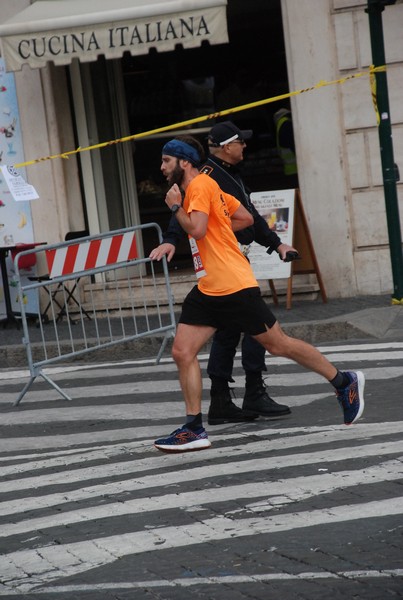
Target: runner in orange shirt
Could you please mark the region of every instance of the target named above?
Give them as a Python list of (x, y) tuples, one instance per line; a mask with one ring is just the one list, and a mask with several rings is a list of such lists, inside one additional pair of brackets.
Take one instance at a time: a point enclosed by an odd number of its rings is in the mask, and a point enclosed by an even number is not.
[[(201, 174), (190, 182), (183, 206), (187, 212), (198, 211), (208, 215), (209, 226), (208, 230), (209, 234), (197, 240), (190, 236), (190, 241), (196, 274), (199, 280), (198, 287), (201, 292), (210, 296), (221, 296), (234, 293), (245, 287), (258, 287), (258, 284), (250, 268), (248, 261), (240, 251), (238, 242), (233, 234), (233, 229), (231, 225), (231, 215), (235, 214), (241, 204), (236, 198), (223, 192), (215, 181), (207, 175)], [(241, 211), (243, 219), (252, 220), (242, 211)], [(241, 254), (243, 261), (239, 260)], [(237, 228), (242, 229), (241, 225)]]
[[(270, 354), (291, 359), (304, 367), (321, 375), (332, 384), (343, 411), (345, 424), (351, 424), (358, 420), (364, 410), (364, 391), (365, 379), (363, 373), (350, 371), (340, 372), (317, 349), (303, 341), (287, 336), (262, 298), (259, 287), (250, 265), (239, 249), (234, 232), (251, 225), (254, 219), (236, 198), (222, 192), (217, 183), (206, 175), (200, 174), (197, 168), (202, 157), (202, 148), (197, 140), (188, 135), (170, 141), (163, 146), (161, 170), (170, 185), (165, 201), (189, 237), (198, 283), (185, 298), (172, 350), (172, 355), (178, 367), (180, 383), (186, 406), (186, 423), (167, 437), (155, 440), (154, 447), (167, 452), (177, 452), (206, 449), (211, 445), (203, 425), (201, 410), (202, 386), (201, 373), (197, 354), (218, 328), (231, 328), (252, 335)], [(149, 256), (155, 260), (160, 260), (164, 254), (156, 247)], [(183, 200), (181, 190), (185, 193)]]

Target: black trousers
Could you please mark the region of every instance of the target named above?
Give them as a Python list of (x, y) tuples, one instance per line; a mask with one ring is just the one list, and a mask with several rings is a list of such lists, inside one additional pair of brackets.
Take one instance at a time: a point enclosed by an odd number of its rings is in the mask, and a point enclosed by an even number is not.
[[(232, 381), (233, 362), (242, 333), (230, 330), (217, 330), (214, 336), (207, 368), (208, 375), (223, 378), (228, 381)], [(261, 372), (267, 370), (265, 363), (265, 348), (252, 337), (245, 333), (242, 340), (242, 365), (245, 371)]]

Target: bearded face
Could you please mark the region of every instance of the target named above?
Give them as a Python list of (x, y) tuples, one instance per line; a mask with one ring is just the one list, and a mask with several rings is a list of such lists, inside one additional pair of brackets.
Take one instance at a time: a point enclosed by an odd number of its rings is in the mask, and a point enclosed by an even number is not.
[(184, 169), (180, 167), (179, 162), (178, 158), (173, 169), (170, 173), (166, 173), (167, 182), (170, 187), (176, 183), (180, 188), (181, 186), (184, 175)]

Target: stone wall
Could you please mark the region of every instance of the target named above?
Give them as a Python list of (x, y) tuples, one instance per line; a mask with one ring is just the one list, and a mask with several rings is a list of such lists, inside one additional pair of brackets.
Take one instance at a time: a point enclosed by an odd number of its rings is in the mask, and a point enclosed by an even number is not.
[[(310, 228), (328, 295), (332, 297), (387, 293), (393, 289), (377, 124), (371, 96), (369, 76), (295, 96), (291, 102), (297, 124), (296, 139), (301, 191), (310, 224)], [(356, 0), (282, 0), (290, 90), (306, 88), (322, 80), (329, 81), (366, 70), (371, 63), (371, 53), (368, 15), (365, 11), (368, 2)], [(401, 101), (403, 50), (403, 2), (387, 7), (382, 14), (388, 70), (387, 74), (393, 134), (395, 161), (403, 172), (403, 105)], [(403, 215), (403, 184), (398, 184), (400, 215)]]

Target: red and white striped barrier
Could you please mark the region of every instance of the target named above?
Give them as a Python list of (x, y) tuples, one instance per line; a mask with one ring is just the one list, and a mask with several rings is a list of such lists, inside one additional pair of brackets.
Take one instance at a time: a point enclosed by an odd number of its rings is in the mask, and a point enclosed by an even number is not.
[(135, 231), (130, 231), (123, 234), (116, 235), (109, 238), (97, 239), (79, 243), (73, 243), (61, 248), (46, 250), (46, 256), (50, 278), (71, 274), (130, 260), (135, 259), (138, 257)]
[[(37, 377), (41, 377), (55, 389), (66, 401), (71, 398), (42, 369), (61, 360), (75, 359), (102, 349), (110, 348), (129, 342), (134, 342), (147, 336), (163, 335), (163, 339), (156, 360), (158, 365), (168, 339), (175, 334), (176, 322), (166, 257), (161, 262), (163, 274), (155, 272), (152, 259), (137, 256), (141, 238), (143, 230), (150, 230), (153, 237), (161, 243), (163, 234), (157, 223), (149, 223), (119, 230), (111, 231), (47, 246), (43, 245), (20, 252), (14, 260), (18, 297), (22, 299), (30, 294), (37, 294), (39, 303), (42, 299), (42, 311), (38, 317), (39, 339), (35, 328), (35, 346), (30, 338), (32, 328), (28, 327), (26, 306), (23, 301), (19, 303), (30, 377), (13, 405), (18, 405)], [(31, 277), (21, 277), (19, 270), (19, 261), (33, 256), (40, 267), (47, 261), (48, 271), (47, 276)], [(64, 317), (69, 327), (59, 327)]]

